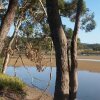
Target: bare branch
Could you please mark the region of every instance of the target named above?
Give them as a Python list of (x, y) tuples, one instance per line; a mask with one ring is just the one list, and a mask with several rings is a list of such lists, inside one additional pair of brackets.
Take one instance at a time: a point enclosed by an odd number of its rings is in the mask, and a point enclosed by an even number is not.
[(40, 3), (43, 9), (46, 16), (47, 18), (47, 13), (45, 8), (41, 0), (39, 0)]

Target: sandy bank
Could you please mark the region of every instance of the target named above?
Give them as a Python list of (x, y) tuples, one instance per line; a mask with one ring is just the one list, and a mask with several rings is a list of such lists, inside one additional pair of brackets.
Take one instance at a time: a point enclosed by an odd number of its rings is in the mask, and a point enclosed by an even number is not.
[[(100, 72), (100, 62), (90, 61), (83, 60), (82, 62), (82, 60), (78, 60), (78, 69), (81, 70), (86, 70), (96, 72)], [(53, 66), (54, 68), (55, 64), (55, 59), (56, 58), (52, 57), (52, 61), (50, 64), (50, 57), (46, 57), (46, 58), (42, 60), (42, 65), (45, 66)], [(24, 65), (29, 66), (35, 66), (37, 65), (33, 62), (35, 61), (31, 61), (25, 57), (23, 57), (23, 59)], [(78, 56), (78, 59), (93, 59), (100, 60), (100, 56)], [(15, 63), (17, 58), (11, 58), (9, 64), (9, 66), (13, 66)], [(23, 66), (23, 65), (20, 59), (19, 59), (17, 63), (16, 62), (16, 66)]]
[(19, 94), (15, 94), (12, 92), (6, 93), (1, 96), (0, 94), (0, 100), (53, 100), (53, 97), (48, 93), (44, 93), (40, 90), (39, 89), (27, 86), (24, 88), (24, 90), (26, 94), (27, 95), (23, 97), (21, 93), (18, 95)]

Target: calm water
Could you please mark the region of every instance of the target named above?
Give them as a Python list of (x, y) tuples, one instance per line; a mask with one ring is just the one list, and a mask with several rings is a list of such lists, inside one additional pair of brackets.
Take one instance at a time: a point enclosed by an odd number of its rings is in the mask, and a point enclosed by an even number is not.
[[(78, 74), (79, 83), (79, 87), (77, 95), (78, 100), (100, 100), (100, 73), (96, 73), (85, 71), (79, 71)], [(26, 69), (23, 67), (19, 67), (15, 69), (16, 72), (16, 76), (21, 78), (25, 83), (31, 86), (35, 86), (41, 89), (45, 89), (47, 86), (48, 82), (50, 78), (49, 77), (51, 70), (49, 67), (47, 68), (42, 72), (38, 72), (36, 68), (34, 67), (27, 67), (27, 69)], [(53, 96), (54, 91), (55, 81), (56, 74), (55, 76), (56, 70), (56, 68), (53, 68), (52, 73), (52, 80), (50, 82), (50, 86), (48, 90)], [(8, 67), (7, 71), (6, 73), (12, 76), (14, 76), (14, 68), (12, 67)]]
[(100, 60), (94, 59), (76, 59), (82, 61), (87, 61), (96, 62), (100, 62)]

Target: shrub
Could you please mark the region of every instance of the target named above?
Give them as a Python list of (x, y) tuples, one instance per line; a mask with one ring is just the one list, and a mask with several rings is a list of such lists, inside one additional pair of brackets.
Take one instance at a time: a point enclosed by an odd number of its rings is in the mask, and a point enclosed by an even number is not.
[(22, 90), (23, 92), (23, 89), (25, 85), (19, 78), (14, 77), (3, 74), (0, 73), (0, 90), (15, 91), (13, 92), (20, 93)]

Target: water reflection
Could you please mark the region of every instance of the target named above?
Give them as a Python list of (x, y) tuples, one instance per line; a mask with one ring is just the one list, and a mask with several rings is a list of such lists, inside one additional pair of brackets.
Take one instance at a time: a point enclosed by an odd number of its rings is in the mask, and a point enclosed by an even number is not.
[[(86, 71), (80, 71), (78, 72), (79, 86), (78, 92), (77, 94), (78, 100), (100, 100), (100, 85), (99, 87), (100, 81), (100, 75), (99, 73), (95, 73)], [(23, 67), (19, 67), (17, 68), (16, 69), (16, 73), (17, 77), (19, 77), (27, 84), (31, 86), (35, 85), (37, 87), (41, 89), (45, 89), (47, 85), (50, 78), (49, 76), (51, 71), (52, 70), (48, 67), (42, 72), (38, 72), (36, 68), (34, 67), (27, 67), (27, 69), (26, 69)], [(48, 90), (53, 96), (54, 91), (55, 81), (56, 74), (55, 76), (56, 70), (56, 68), (53, 68), (52, 73), (52, 78), (50, 84), (50, 88)], [(7, 70), (7, 74), (12, 75), (10, 76), (14, 76), (14, 69), (13, 67), (9, 67)]]
[(96, 73), (85, 71), (79, 71), (78, 76), (79, 81), (79, 85), (78, 94), (77, 93), (79, 100), (100, 100), (100, 85), (99, 87), (100, 81), (100, 73)]

